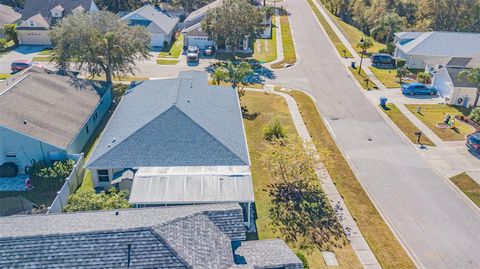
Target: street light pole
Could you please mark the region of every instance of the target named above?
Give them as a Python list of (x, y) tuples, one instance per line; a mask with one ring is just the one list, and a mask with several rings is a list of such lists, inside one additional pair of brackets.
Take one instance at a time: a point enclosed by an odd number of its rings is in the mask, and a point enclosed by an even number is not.
[(365, 41), (363, 37), (362, 39), (361, 37), (360, 42), (362, 49), (361, 58), (360, 62), (359, 69), (358, 73), (361, 74), (362, 65), (363, 59), (365, 52), (365, 47), (364, 43)]

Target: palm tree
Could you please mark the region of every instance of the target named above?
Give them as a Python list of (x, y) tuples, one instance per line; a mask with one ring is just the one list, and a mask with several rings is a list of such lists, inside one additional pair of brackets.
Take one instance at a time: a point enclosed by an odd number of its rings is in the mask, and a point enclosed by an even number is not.
[(251, 65), (247, 62), (234, 63), (231, 61), (227, 61), (226, 68), (228, 75), (228, 79), (232, 84), (233, 88), (237, 87), (239, 83), (244, 83), (248, 75), (252, 74), (253, 72)]
[(357, 44), (356, 47), (362, 49), (364, 52), (368, 50), (369, 49), (374, 46), (374, 42), (372, 38), (368, 37), (364, 37), (366, 38), (362, 38)]
[(219, 68), (216, 68), (212, 75), (213, 80), (216, 85), (219, 85), (221, 81), (227, 81), (228, 79), (228, 71), (226, 68), (222, 67), (217, 67)]
[(385, 44), (389, 43), (390, 38), (393, 34), (402, 30), (405, 24), (405, 18), (399, 16), (398, 14), (394, 13), (388, 13), (387, 15), (382, 18), (378, 19), (376, 22), (376, 26), (372, 28), (371, 33), (372, 35), (376, 35), (379, 37), (385, 37)]
[(476, 85), (477, 87), (476, 93), (476, 97), (473, 105), (473, 109), (477, 107), (480, 96), (480, 66), (470, 69), (466, 69), (462, 71), (458, 74), (458, 78), (465, 79), (469, 82)]

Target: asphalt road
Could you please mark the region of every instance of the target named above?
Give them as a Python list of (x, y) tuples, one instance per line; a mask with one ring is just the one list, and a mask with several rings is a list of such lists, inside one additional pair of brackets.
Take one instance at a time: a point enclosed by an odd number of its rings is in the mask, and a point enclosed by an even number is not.
[(403, 137), (385, 120), (348, 75), (336, 52), (320, 27), (305, 0), (288, 0), (286, 4), (291, 14), (290, 18), (300, 60), (297, 66), (290, 69), (277, 72), (277, 79), (271, 82), (309, 91), (317, 100), (321, 113), (329, 124), (340, 148), (346, 156), (368, 194), (393, 230), (412, 256), (419, 267), (432, 268), (480, 268), (480, 211), (442, 175)]

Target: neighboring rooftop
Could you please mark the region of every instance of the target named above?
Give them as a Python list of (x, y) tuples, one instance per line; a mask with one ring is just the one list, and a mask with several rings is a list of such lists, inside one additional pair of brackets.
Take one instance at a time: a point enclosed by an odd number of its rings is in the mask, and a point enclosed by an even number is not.
[(92, 6), (96, 6), (93, 0), (25, 0), (24, 8), (22, 14), (22, 20), (27, 20), (32, 17), (38, 14), (42, 16), (48, 24), (52, 24), (52, 15), (51, 13), (52, 9), (57, 9), (55, 10), (63, 9), (63, 16), (66, 16), (72, 14), (74, 9), (78, 8), (80, 6), (85, 10), (91, 10)]
[[(57, 214), (18, 216), (0, 218), (0, 267), (65, 268), (100, 268), (218, 268), (278, 268), (286, 264), (294, 266), (284, 268), (302, 268), (299, 260), (281, 240), (268, 241), (263, 244), (245, 243), (233, 243), (234, 246), (240, 246), (238, 254), (233, 252), (232, 243), (245, 240), (245, 231), (242, 210), (238, 204), (218, 204), (216, 205), (165, 207)], [(250, 253), (259, 247), (264, 247), (272, 253), (265, 254), (265, 259), (261, 259), (260, 255)], [(240, 261), (240, 267), (236, 267), (236, 261)], [(247, 255), (242, 260), (241, 255)]]
[(130, 20), (130, 25), (139, 25), (147, 27), (150, 32), (157, 33), (169, 33), (173, 31), (179, 21), (179, 18), (165, 11), (155, 7), (151, 5), (146, 5), (122, 17), (123, 20)]
[(0, 4), (0, 27), (6, 24), (11, 24), (17, 22), (20, 18), (22, 16), (11, 7), (6, 5)]
[(478, 56), (470, 57), (444, 57), (429, 59), (424, 62), (435, 68), (443, 67), (460, 68), (470, 68), (479, 67), (480, 65), (480, 53)]
[(172, 79), (152, 80), (140, 82), (126, 93), (106, 127), (87, 164), (89, 168), (104, 168), (108, 167), (125, 168), (171, 166), (233, 166), (250, 165), (237, 91), (230, 87), (214, 86), (208, 84), (208, 73), (196, 71), (181, 72), (179, 78)]
[(407, 32), (397, 33), (396, 36), (405, 39), (411, 38), (411, 40), (400, 44), (396, 46), (405, 53), (415, 55), (443, 56), (444, 57), (471, 57), (480, 54), (480, 33), (447, 32), (433, 31), (435, 32), (425, 32), (421, 33), (417, 32)]
[(67, 149), (86, 122), (100, 101), (108, 86), (99, 82), (80, 79), (65, 75), (60, 75), (39, 67), (31, 67), (0, 84), (0, 125), (62, 149)]
[(459, 77), (459, 73), (465, 69), (459, 68), (453, 68), (447, 67), (447, 71), (449, 75), (451, 80), (454, 87), (469, 88), (477, 88), (478, 86), (478, 84), (473, 83), (469, 82), (466, 78), (463, 78)]
[(216, 0), (212, 2), (190, 13), (184, 21), (185, 22), (187, 23), (187, 27), (188, 27), (192, 25), (188, 24), (189, 22), (193, 21), (197, 22), (207, 15), (208, 11), (211, 9), (217, 8), (223, 4), (223, 0)]

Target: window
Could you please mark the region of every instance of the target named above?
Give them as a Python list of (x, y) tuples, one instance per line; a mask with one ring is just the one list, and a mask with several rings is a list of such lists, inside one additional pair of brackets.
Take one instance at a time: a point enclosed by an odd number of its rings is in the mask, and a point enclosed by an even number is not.
[(86, 133), (88, 134), (89, 133), (89, 129), (87, 124), (86, 129)]
[(97, 170), (99, 182), (109, 182), (109, 174), (108, 170), (104, 169), (105, 170)]
[(14, 152), (6, 152), (5, 155), (6, 158), (9, 159), (16, 159), (17, 157), (16, 153)]

